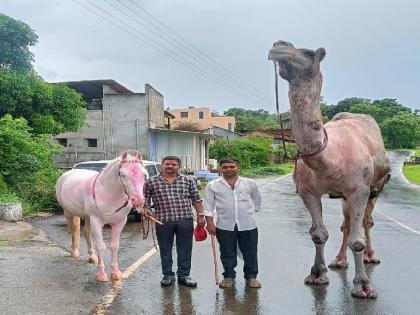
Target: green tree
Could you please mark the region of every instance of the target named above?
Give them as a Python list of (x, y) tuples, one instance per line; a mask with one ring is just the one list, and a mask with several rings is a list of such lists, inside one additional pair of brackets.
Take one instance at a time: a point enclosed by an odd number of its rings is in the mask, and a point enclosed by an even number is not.
[(10, 113), (14, 117), (24, 117), (32, 128), (32, 132), (36, 134), (57, 134), (66, 131), (75, 131), (83, 125), (86, 115), (85, 103), (80, 94), (63, 84), (52, 84), (44, 82), (41, 77), (32, 72), (24, 74), (19, 74), (9, 70), (4, 69), (0, 71), (0, 117)]
[(59, 174), (53, 165), (52, 158), (58, 151), (58, 146), (51, 143), (50, 138), (46, 135), (31, 135), (31, 129), (24, 118), (15, 119), (10, 115), (5, 115), (0, 121), (0, 155), (1, 175), (10, 191), (17, 194), (23, 201), (27, 201), (34, 209), (52, 208), (56, 206), (56, 202), (54, 192), (54, 186)]
[(391, 148), (414, 148), (420, 140), (420, 121), (419, 117), (407, 112), (400, 112), (393, 117), (385, 120), (381, 125), (381, 130), (384, 140), (386, 147)]
[(0, 13), (0, 68), (12, 70), (21, 73), (32, 71), (33, 54), (30, 52), (29, 47), (34, 46), (38, 40), (36, 33), (26, 24), (24, 22), (13, 19)]
[(259, 129), (265, 130), (268, 129), (277, 129), (279, 128), (277, 115), (271, 114), (267, 111), (262, 109), (256, 110), (248, 110), (241, 108), (231, 108), (224, 112), (224, 116), (234, 116), (236, 121), (236, 130), (240, 132), (243, 131)]

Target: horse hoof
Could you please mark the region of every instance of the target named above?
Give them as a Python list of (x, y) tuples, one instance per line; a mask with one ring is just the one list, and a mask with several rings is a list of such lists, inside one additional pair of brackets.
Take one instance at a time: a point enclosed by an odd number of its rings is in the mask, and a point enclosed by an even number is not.
[(95, 256), (90, 256), (88, 260), (88, 263), (95, 264), (99, 263), (98, 262), (98, 258)]
[(97, 274), (96, 277), (96, 281), (101, 282), (105, 282), (109, 281), (108, 275), (105, 273), (103, 274)]
[(120, 272), (114, 273), (111, 274), (111, 279), (112, 281), (116, 281), (121, 280), (123, 275), (122, 276), (122, 272), (118, 271)]
[(80, 254), (78, 250), (75, 250), (70, 252), (71, 257), (75, 258), (79, 258), (80, 256)]

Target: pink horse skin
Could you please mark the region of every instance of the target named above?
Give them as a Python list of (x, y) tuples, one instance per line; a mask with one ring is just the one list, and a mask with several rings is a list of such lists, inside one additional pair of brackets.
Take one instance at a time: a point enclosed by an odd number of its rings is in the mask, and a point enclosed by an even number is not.
[[(103, 239), (102, 230), (104, 225), (108, 224), (112, 227), (110, 247), (111, 251), (111, 280), (118, 280), (122, 278), (122, 274), (118, 266), (118, 251), (120, 234), (127, 221), (127, 215), (133, 206), (138, 209), (142, 209), (144, 202), (143, 188), (145, 181), (146, 171), (141, 162), (142, 158), (138, 151), (133, 158), (125, 151), (121, 156), (110, 162), (100, 173), (91, 170), (73, 169), (62, 174), (56, 183), (56, 195), (71, 229), (72, 237), (71, 256), (79, 258), (80, 230), (80, 218), (85, 218), (85, 225), (84, 230), (88, 248), (89, 262), (98, 264), (97, 281), (108, 281), (108, 276), (106, 272), (103, 257), (106, 246)], [(92, 230), (95, 237), (98, 256), (97, 258), (92, 245), (91, 236)]]

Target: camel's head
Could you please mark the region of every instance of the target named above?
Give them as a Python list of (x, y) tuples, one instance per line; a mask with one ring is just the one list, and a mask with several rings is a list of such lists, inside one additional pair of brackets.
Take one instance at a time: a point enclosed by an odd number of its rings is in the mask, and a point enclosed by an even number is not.
[(291, 43), (283, 41), (279, 41), (274, 43), (269, 53), (268, 58), (278, 63), (279, 67), (279, 73), (282, 78), (290, 82), (297, 80), (308, 80), (320, 75), (320, 63), (325, 56), (326, 53), (324, 48), (319, 48), (315, 51), (306, 49), (296, 49)]

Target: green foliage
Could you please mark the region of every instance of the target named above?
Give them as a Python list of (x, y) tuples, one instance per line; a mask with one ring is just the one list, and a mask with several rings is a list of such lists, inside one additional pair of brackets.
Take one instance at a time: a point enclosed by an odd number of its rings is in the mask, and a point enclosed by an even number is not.
[(42, 209), (54, 207), (56, 204), (54, 193), (54, 185), (60, 173), (54, 167), (52, 163), (52, 156), (57, 153), (58, 146), (52, 144), (49, 137), (45, 135), (31, 135), (30, 128), (27, 123), (23, 118), (13, 119), (11, 115), (5, 115), (0, 121), (0, 165), (2, 165), (1, 173), (10, 191), (15, 193), (23, 202), (27, 202), (31, 205), (31, 209)]
[(3, 178), (3, 176), (0, 172), (0, 195), (5, 193), (8, 192), (7, 184), (5, 182)]
[(36, 33), (26, 24), (20, 21), (11, 18), (0, 13), (0, 68), (7, 69), (21, 73), (30, 72), (32, 69), (33, 54), (30, 52), (29, 47), (34, 46), (38, 40)]
[(0, 70), (0, 118), (6, 114), (10, 114), (14, 117), (24, 117), (32, 128), (32, 132), (36, 134), (56, 134), (67, 131), (75, 131), (83, 125), (86, 115), (85, 103), (80, 95), (76, 92), (63, 84), (50, 84), (45, 82), (37, 75), (33, 73), (20, 74), (7, 70)]
[(286, 145), (285, 143), (287, 158), (285, 155), (284, 149), (283, 145), (279, 145), (274, 151), (274, 161), (277, 163), (283, 163), (292, 158), (297, 154), (298, 150), (298, 148), (296, 144), (292, 143), (287, 143)]
[(384, 140), (386, 147), (393, 148), (415, 148), (417, 143), (420, 139), (420, 117), (411, 114), (406, 112), (401, 112), (391, 118), (386, 119), (381, 125), (381, 130)]
[(258, 166), (265, 166), (269, 164), (272, 151), (271, 145), (273, 139), (264, 137), (255, 137), (251, 136), (246, 138), (246, 140), (236, 140), (228, 142), (229, 141), (218, 139), (209, 147), (209, 154), (210, 158), (220, 160), (224, 158), (229, 157), (237, 161), (242, 168), (248, 168)]
[(259, 129), (265, 130), (270, 129), (279, 129), (280, 127), (278, 121), (277, 115), (271, 114), (267, 111), (262, 109), (256, 110), (248, 110), (241, 108), (231, 108), (224, 112), (224, 116), (234, 116), (236, 121), (236, 131), (240, 132), (243, 131)]

